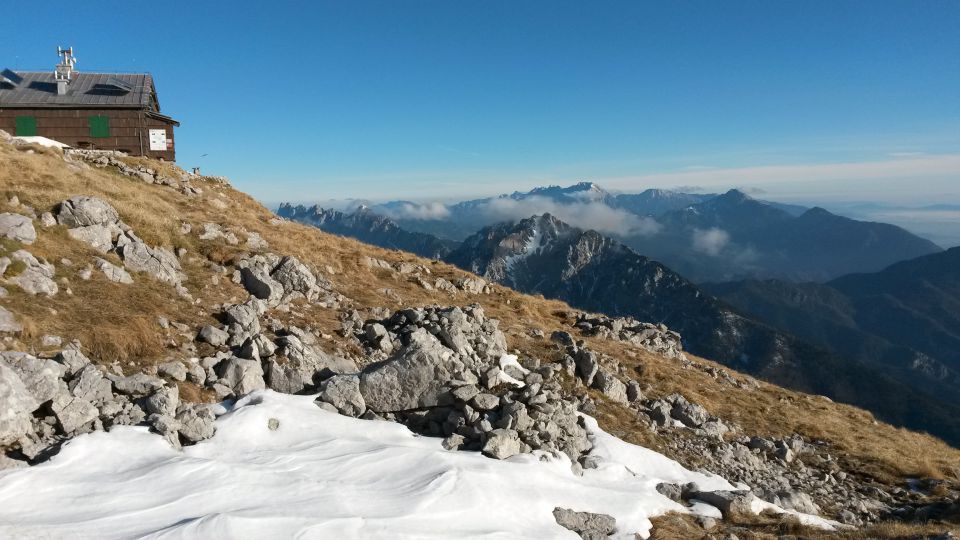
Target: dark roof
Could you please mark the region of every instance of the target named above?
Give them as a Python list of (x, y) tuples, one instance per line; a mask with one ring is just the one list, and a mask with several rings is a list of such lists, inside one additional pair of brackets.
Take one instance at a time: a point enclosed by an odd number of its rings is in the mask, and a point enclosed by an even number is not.
[[(22, 79), (13, 84), (4, 80), (0, 85), (0, 107), (62, 108), (79, 107), (126, 108), (141, 108), (159, 112), (159, 105), (156, 96), (152, 76), (148, 74), (120, 74), (75, 72), (66, 94), (58, 96), (54, 72), (14, 72)], [(129, 90), (111, 83), (121, 82), (121, 86), (129, 86)]]

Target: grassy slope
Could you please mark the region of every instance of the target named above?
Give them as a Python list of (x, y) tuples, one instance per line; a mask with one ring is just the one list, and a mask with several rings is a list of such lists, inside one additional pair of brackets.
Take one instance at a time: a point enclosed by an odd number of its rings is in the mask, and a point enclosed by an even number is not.
[[(38, 228), (39, 240), (27, 249), (55, 263), (62, 291), (55, 298), (31, 297), (6, 283), (9, 295), (0, 302), (25, 322), (25, 331), (6, 348), (38, 349), (42, 333), (80, 340), (91, 355), (103, 362), (119, 361), (125, 372), (183, 354), (176, 348), (191, 339), (155, 324), (160, 316), (195, 327), (214, 322), (218, 303), (242, 300), (247, 294), (225, 275), (215, 284), (212, 263), (223, 264), (245, 250), (219, 241), (199, 241), (195, 232), (202, 223), (214, 222), (230, 228), (258, 232), (269, 244), (272, 252), (297, 256), (326, 275), (352, 307), (401, 306), (393, 296), (398, 294), (404, 306), (481, 303), (488, 315), (499, 319), (513, 349), (547, 360), (558, 354), (550, 343), (527, 336), (529, 329), (572, 330), (564, 316), (571, 308), (564, 303), (522, 294), (494, 285), (491, 295), (456, 294), (426, 290), (399, 273), (365, 266), (363, 257), (416, 262), (429, 268), (433, 275), (453, 280), (468, 274), (447, 264), (370, 246), (291, 222), (271, 223), (274, 214), (250, 197), (227, 186), (195, 180), (203, 195), (190, 198), (168, 187), (147, 184), (112, 171), (66, 163), (56, 150), (28, 153), (0, 141), (0, 211), (18, 211), (6, 203), (14, 195), (39, 213), (53, 210), (60, 201), (74, 195), (93, 195), (109, 201), (136, 233), (150, 243), (188, 249), (182, 263), (190, 279), (186, 285), (196, 300), (194, 304), (177, 296), (172, 287), (157, 283), (143, 275), (134, 275), (135, 286), (114, 285), (98, 275), (86, 283), (74, 275), (98, 253), (69, 238), (62, 227)], [(747, 435), (775, 436), (796, 433), (833, 444), (833, 453), (849, 468), (890, 484), (915, 476), (959, 477), (960, 452), (935, 438), (878, 422), (863, 410), (763, 383), (759, 390), (744, 390), (721, 384), (703, 372), (681, 368), (677, 362), (616, 342), (586, 337), (589, 346), (619, 359), (625, 367), (642, 369), (641, 381), (652, 386), (652, 396), (680, 392), (722, 418), (737, 422)], [(351, 350), (356, 346), (336, 335), (338, 311), (312, 306), (300, 306), (289, 313), (275, 313), (278, 318), (295, 321), (325, 334), (327, 349)], [(658, 443), (630, 411), (605, 403), (597, 414), (603, 427), (627, 439), (656, 447)], [(182, 221), (193, 225), (193, 234), (181, 234)], [(66, 256), (75, 264), (69, 268), (58, 262)], [(708, 360), (694, 359), (721, 368)]]

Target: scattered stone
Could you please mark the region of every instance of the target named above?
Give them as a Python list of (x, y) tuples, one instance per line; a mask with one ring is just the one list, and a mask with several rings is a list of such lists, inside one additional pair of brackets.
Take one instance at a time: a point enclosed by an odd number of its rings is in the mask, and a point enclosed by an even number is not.
[(682, 348), (681, 335), (661, 325), (637, 321), (630, 317), (614, 318), (603, 315), (594, 315), (579, 313), (575, 316), (574, 324), (584, 335), (600, 337), (626, 342), (649, 351), (671, 358), (685, 359)]
[(217, 372), (221, 383), (231, 389), (236, 396), (242, 396), (265, 388), (264, 373), (259, 361), (243, 359), (232, 357), (222, 363)]
[(176, 256), (167, 249), (149, 246), (131, 233), (127, 232), (118, 239), (116, 250), (123, 261), (125, 267), (133, 271), (146, 273), (160, 281), (172, 284), (179, 284), (187, 278), (181, 269), (180, 263)]
[(209, 405), (201, 404), (184, 404), (180, 406), (175, 420), (179, 423), (179, 433), (182, 439), (187, 442), (194, 443), (207, 439), (213, 436), (215, 432), (215, 416)]
[(106, 277), (110, 281), (123, 284), (129, 284), (133, 283), (133, 279), (127, 271), (101, 258), (95, 258), (95, 265)]
[(177, 408), (179, 405), (179, 393), (177, 385), (162, 387), (144, 401), (144, 409), (149, 414), (155, 414), (172, 417), (176, 415)]
[(599, 369), (592, 385), (599, 390), (605, 396), (612, 401), (617, 403), (626, 404), (629, 402), (627, 390), (627, 385), (610, 372), (606, 370)]
[(495, 429), (490, 432), (482, 450), (485, 455), (498, 459), (505, 459), (522, 452), (522, 444), (516, 431), (509, 429)]
[(32, 431), (31, 413), (38, 408), (39, 404), (29, 392), (18, 375), (11, 369), (0, 362), (0, 447), (11, 445), (19, 439)]
[(738, 491), (709, 491), (711, 492), (699, 491), (690, 496), (718, 508), (726, 519), (737, 516), (753, 515), (752, 504), (756, 497), (748, 491), (744, 492)]
[(205, 342), (215, 347), (220, 347), (225, 345), (230, 336), (227, 332), (211, 325), (207, 325), (202, 328), (199, 333), (197, 339), (203, 342)]
[(553, 512), (556, 522), (561, 526), (576, 533), (585, 539), (596, 539), (605, 538), (617, 532), (616, 521), (613, 517), (605, 514), (601, 514), (586, 512), (579, 512), (569, 509), (557, 507)]
[(6, 332), (10, 333), (23, 331), (22, 325), (18, 322), (13, 314), (8, 310), (0, 306), (0, 332)]
[(660, 483), (656, 486), (656, 490), (661, 494), (668, 498), (677, 502), (682, 501), (682, 490), (679, 485), (670, 483)]
[(108, 376), (117, 392), (134, 397), (144, 397), (150, 395), (164, 386), (163, 380), (143, 373), (137, 373), (126, 377), (120, 376)]
[(778, 495), (779, 505), (785, 509), (813, 515), (817, 515), (821, 512), (819, 506), (814, 503), (812, 499), (808, 494), (794, 490), (780, 492)]
[(63, 201), (58, 207), (57, 220), (60, 224), (72, 228), (94, 225), (106, 225), (119, 222), (119, 214), (111, 205), (101, 199), (87, 196), (78, 196)]
[(115, 238), (122, 232), (120, 228), (117, 224), (103, 225), (97, 224), (87, 226), (68, 229), (67, 233), (71, 238), (85, 243), (102, 253), (107, 253), (113, 248)]
[(187, 367), (182, 362), (176, 361), (172, 361), (158, 365), (158, 375), (170, 378), (181, 382), (186, 380), (188, 372)]
[(37, 237), (36, 232), (31, 219), (24, 215), (9, 213), (0, 213), (0, 237), (6, 238), (20, 243), (29, 245), (35, 242)]
[(8, 281), (17, 285), (24, 291), (32, 295), (41, 294), (49, 296), (56, 295), (59, 289), (54, 279), (55, 270), (53, 265), (45, 261), (41, 261), (25, 250), (19, 250), (10, 255), (13, 262), (21, 263), (23, 269), (16, 275), (8, 278)]
[(58, 347), (62, 345), (62, 337), (48, 334), (46, 334), (41, 337), (41, 346), (46, 348), (47, 347)]
[(443, 439), (441, 444), (444, 449), (453, 451), (459, 449), (463, 446), (466, 441), (465, 437), (459, 434), (455, 433)]
[(318, 399), (334, 406), (340, 413), (348, 416), (359, 417), (366, 411), (366, 405), (360, 389), (360, 379), (355, 375), (335, 375), (323, 383), (321, 392)]

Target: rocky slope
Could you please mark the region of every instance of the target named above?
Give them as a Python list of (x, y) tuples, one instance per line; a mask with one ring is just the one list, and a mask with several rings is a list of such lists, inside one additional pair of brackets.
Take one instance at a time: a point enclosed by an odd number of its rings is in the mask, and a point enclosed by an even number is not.
[[(926, 395), (860, 362), (850, 361), (738, 313), (669, 269), (596, 232), (576, 229), (547, 214), (512, 224), (505, 224), (487, 228), (467, 240), (447, 258), (449, 262), (516, 289), (563, 300), (577, 307), (618, 316), (625, 315), (666, 324), (683, 334), (686, 347), (695, 353), (790, 387), (823, 394), (865, 407), (890, 420), (936, 433), (952, 441), (960, 441), (960, 426), (950, 419), (955, 412), (953, 406)], [(903, 401), (878, 398), (892, 394), (910, 398)], [(833, 375), (828, 378), (822, 375), (829, 370)]]
[[(259, 459), (243, 441), (250, 434), (263, 439), (260, 450), (319, 448), (307, 435), (318, 415), (284, 413), (294, 402), (271, 398), (265, 391), (305, 394), (304, 400), (341, 415), (398, 423), (464, 454), (512, 459), (599, 487), (626, 489), (641, 464), (626, 465), (622, 441), (602, 435), (581, 412), (594, 416), (606, 431), (664, 453), (681, 464), (659, 460), (659, 469), (711, 467), (742, 484), (688, 485), (688, 473), (653, 482), (660, 494), (629, 491), (630, 513), (611, 502), (610, 514), (567, 504), (528, 510), (555, 535), (567, 529), (588, 538), (645, 531), (635, 518), (635, 493), (657, 510), (652, 535), (697, 517), (697, 535), (803, 530), (794, 512), (819, 514), (885, 536), (882, 520), (900, 521), (902, 528), (947, 530), (956, 512), (955, 465), (960, 454), (935, 439), (880, 423), (861, 410), (772, 386), (679, 350), (680, 336), (663, 327), (572, 312), (567, 305), (513, 292), (441, 263), (375, 248), (279, 219), (220, 179), (190, 175), (164, 164), (94, 153), (61, 154), (0, 143), (3, 228), (3, 335), (0, 362), (0, 467), (1, 522), (35, 527), (67, 486), (31, 491), (28, 507), (15, 511), (23, 486), (52, 472), (74, 479), (70, 468), (109, 441), (138, 439), (147, 428), (169, 441), (169, 447), (143, 446), (136, 463), (165, 463), (148, 471), (186, 472), (170, 449), (202, 441), (187, 455), (195, 475), (197, 463), (229, 471), (219, 460), (233, 448), (255, 458), (243, 471), (269, 470), (285, 460)], [(155, 509), (176, 506), (176, 500), (142, 509), (139, 534), (192, 530), (196, 535), (250, 509), (209, 506), (231, 498), (199, 496), (203, 512), (155, 517)], [(392, 438), (350, 456), (354, 472), (401, 439)], [(415, 469), (450, 461), (430, 447)], [(95, 523), (61, 510), (57, 528), (74, 518), (80, 528)], [(122, 489), (153, 490), (158, 484), (126, 480)], [(191, 498), (211, 486), (184, 482)], [(105, 489), (90, 494), (111, 509)], [(456, 473), (438, 471), (428, 485)], [(104, 437), (82, 435), (110, 428)], [(483, 506), (466, 509), (479, 519)], [(615, 470), (626, 480), (611, 483)], [(299, 483), (303, 473), (285, 477)]]
[(942, 396), (946, 400), (956, 400), (960, 376), (960, 285), (960, 249), (954, 249), (895, 264), (877, 273), (845, 276), (825, 284), (796, 284), (777, 281), (747, 281), (706, 285), (707, 290), (740, 309), (816, 343), (820, 343), (845, 356), (884, 365), (896, 371), (904, 381)]

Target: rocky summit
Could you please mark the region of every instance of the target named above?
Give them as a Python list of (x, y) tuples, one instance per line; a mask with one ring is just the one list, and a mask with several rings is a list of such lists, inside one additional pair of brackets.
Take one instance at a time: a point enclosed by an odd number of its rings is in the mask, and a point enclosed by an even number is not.
[[(960, 521), (960, 453), (937, 438), (884, 423), (861, 409), (780, 387), (698, 355), (681, 328), (635, 314), (598, 314), (509, 289), (550, 263), (544, 249), (523, 260), (517, 254), (548, 236), (576, 235), (577, 246), (595, 240), (612, 253), (629, 253), (607, 241), (558, 228), (505, 241), (491, 233), (484, 242), (496, 259), (482, 277), (433, 259), (377, 248), (278, 218), (219, 178), (187, 173), (171, 165), (93, 151), (47, 150), (0, 141), (0, 238), (0, 536), (134, 537), (164, 534), (210, 538), (231, 527), (232, 536), (253, 537), (235, 521), (256, 512), (268, 536), (296, 536), (311, 527), (328, 533), (366, 536), (407, 536), (441, 526), (437, 515), (456, 515), (452, 530), (467, 536), (606, 538), (801, 537), (888, 538), (948, 534)], [(635, 271), (658, 267), (653, 262), (636, 260)], [(115, 526), (120, 504), (131, 511)]]

